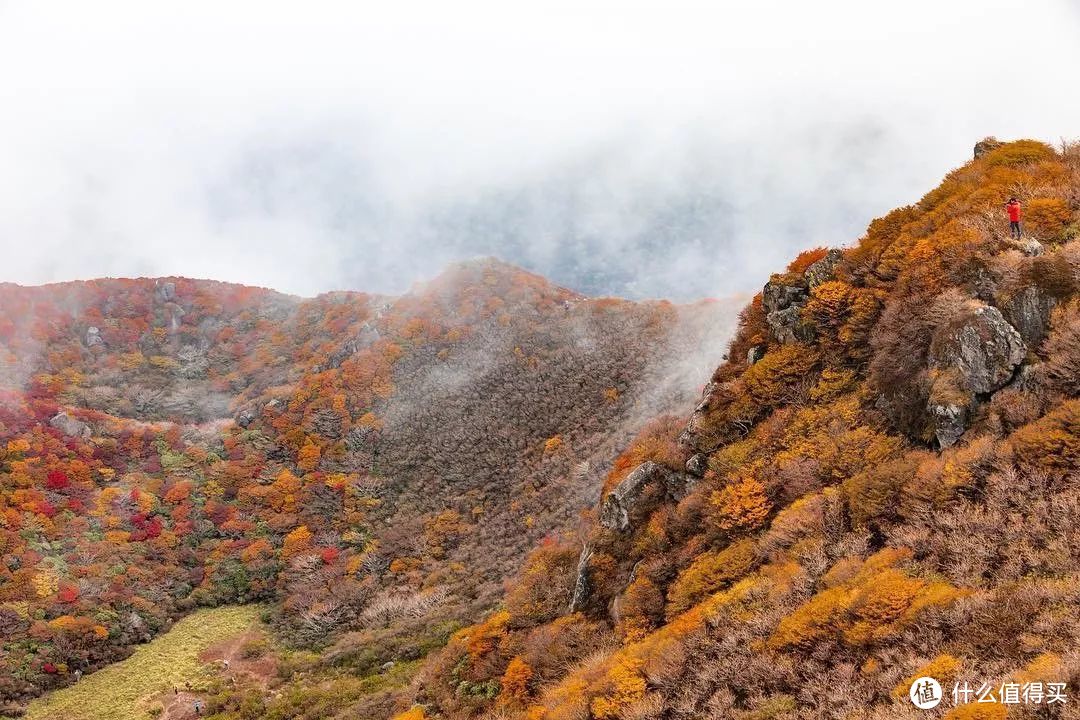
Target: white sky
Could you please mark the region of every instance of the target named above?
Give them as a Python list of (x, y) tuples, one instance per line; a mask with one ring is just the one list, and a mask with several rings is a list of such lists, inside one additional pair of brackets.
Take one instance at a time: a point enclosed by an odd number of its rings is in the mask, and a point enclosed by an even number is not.
[(681, 297), (750, 290), (804, 246), (850, 243), (873, 217), (918, 198), (948, 170), (970, 158), (971, 144), (986, 134), (1056, 140), (1080, 137), (1080, 96), (1071, 83), (1080, 65), (1080, 4), (1072, 0), (908, 2), (340, 2), (0, 2), (0, 280), (35, 283), (110, 275), (190, 275), (257, 284), (306, 295), (331, 289), (398, 291), (455, 258), (494, 253), (573, 285), (602, 271), (592, 290)]

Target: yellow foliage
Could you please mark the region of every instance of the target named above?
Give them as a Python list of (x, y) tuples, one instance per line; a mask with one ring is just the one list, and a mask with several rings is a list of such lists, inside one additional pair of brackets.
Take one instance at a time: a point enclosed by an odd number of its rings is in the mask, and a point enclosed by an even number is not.
[(1060, 237), (1072, 218), (1072, 212), (1069, 205), (1065, 200), (1058, 198), (1035, 198), (1028, 202), (1025, 209), (1025, 219), (1031, 229), (1037, 236), (1052, 240)]
[(285, 536), (281, 551), (281, 560), (287, 560), (302, 553), (310, 548), (313, 537), (313, 533), (304, 525), (300, 525)]
[(908, 552), (887, 547), (854, 567), (851, 560), (840, 562), (850, 569), (833, 578), (832, 586), (820, 592), (781, 621), (769, 641), (770, 646), (777, 649), (788, 647), (807, 648), (824, 639), (841, 640), (851, 646), (871, 644), (894, 635), (912, 622), (927, 608), (951, 604), (965, 592), (942, 582), (928, 582), (908, 575), (891, 566), (907, 556)]
[(665, 613), (670, 618), (680, 614), (699, 602), (706, 596), (715, 592), (745, 575), (753, 566), (756, 559), (754, 541), (746, 539), (731, 545), (719, 552), (708, 552), (700, 556), (678, 576), (668, 593), (668, 605)]
[(43, 598), (50, 596), (57, 592), (59, 580), (56, 574), (51, 568), (41, 570), (33, 576), (32, 581), (35, 591), (38, 597)]
[(1046, 144), (1035, 140), (1020, 140), (1006, 143), (986, 154), (982, 160), (989, 166), (1018, 165), (1036, 162), (1054, 158), (1056, 154), (1053, 148)]
[(560, 449), (563, 443), (562, 436), (557, 434), (547, 439), (544, 443), (544, 453), (552, 453)]
[(623, 712), (644, 698), (646, 687), (646, 682), (641, 672), (644, 663), (639, 659), (625, 656), (617, 662), (608, 673), (609, 690), (603, 695), (593, 698), (591, 709), (593, 716), (599, 720), (605, 720), (622, 717)]
[(425, 720), (426, 716), (422, 707), (418, 705), (416, 705), (406, 711), (398, 714), (394, 716), (393, 720)]
[(125, 371), (132, 371), (142, 366), (147, 359), (141, 353), (136, 352), (132, 353), (122, 354), (118, 356), (117, 363), (120, 368)]
[(761, 528), (767, 518), (772, 506), (766, 495), (764, 485), (752, 478), (742, 478), (727, 485), (719, 491), (713, 492), (710, 498), (710, 518), (715, 526), (729, 534), (747, 534)]
[(499, 640), (506, 636), (508, 623), (510, 619), (509, 613), (504, 610), (492, 614), (480, 624), (473, 627), (468, 637), (466, 649), (471, 660), (475, 662), (492, 651), (496, 646)]
[(1080, 400), (1071, 400), (1064, 403), (1057, 409), (1037, 421), (1017, 430), (1010, 438), (1018, 463), (1036, 469), (1051, 469), (1067, 471), (1071, 469), (1080, 468)]
[(516, 705), (522, 703), (529, 695), (529, 684), (533, 675), (533, 669), (519, 656), (515, 656), (508, 664), (502, 676), (500, 683), (501, 689), (499, 701), (503, 705)]
[(321, 458), (321, 449), (309, 436), (299, 451), (297, 465), (300, 470), (306, 473), (314, 471), (317, 467)]
[(149, 359), (149, 364), (156, 369), (166, 371), (171, 371), (176, 369), (179, 367), (179, 363), (175, 360), (166, 356), (151, 356)]

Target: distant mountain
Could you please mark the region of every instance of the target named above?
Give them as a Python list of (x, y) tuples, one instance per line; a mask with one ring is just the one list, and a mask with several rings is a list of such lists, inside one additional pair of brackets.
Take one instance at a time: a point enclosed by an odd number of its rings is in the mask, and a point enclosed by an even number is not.
[(0, 693), (13, 704), (121, 655), (129, 644), (145, 640), (195, 605), (274, 600), (276, 623), (290, 644), (321, 647), (348, 631), (391, 637), (368, 663), (413, 655), (496, 605), (506, 579), (530, 547), (549, 534), (573, 531), (580, 512), (596, 502), (600, 479), (616, 454), (648, 418), (685, 406), (700, 387), (698, 379), (734, 327), (735, 304), (710, 301), (689, 305), (588, 298), (494, 259), (458, 264), (399, 298), (341, 291), (306, 300), (261, 289), (184, 278), (110, 279), (36, 287), (0, 286), (0, 635), (4, 640)]

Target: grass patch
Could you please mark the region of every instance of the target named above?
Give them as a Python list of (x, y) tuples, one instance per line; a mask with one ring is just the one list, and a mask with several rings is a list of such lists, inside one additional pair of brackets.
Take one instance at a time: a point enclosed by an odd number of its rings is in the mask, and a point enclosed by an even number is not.
[(26, 720), (135, 720), (149, 717), (150, 700), (157, 695), (189, 681), (194, 689), (201, 689), (212, 676), (213, 670), (199, 662), (198, 656), (209, 647), (243, 632), (259, 622), (260, 606), (250, 605), (199, 610), (176, 623), (171, 630), (147, 644), (137, 647), (130, 657), (84, 677), (79, 683), (51, 693), (32, 702), (25, 716)]

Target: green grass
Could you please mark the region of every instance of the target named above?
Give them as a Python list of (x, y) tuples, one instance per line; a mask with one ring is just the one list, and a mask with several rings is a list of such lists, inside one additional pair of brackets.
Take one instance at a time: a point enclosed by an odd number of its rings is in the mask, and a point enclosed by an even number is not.
[(79, 683), (54, 692), (31, 703), (25, 718), (29, 720), (136, 720), (149, 717), (148, 709), (157, 703), (148, 702), (159, 693), (190, 682), (197, 689), (208, 679), (210, 670), (199, 661), (198, 656), (209, 647), (241, 633), (259, 622), (261, 607), (252, 605), (224, 607), (200, 610), (177, 622), (170, 631), (145, 645), (139, 646), (129, 658), (84, 677)]

